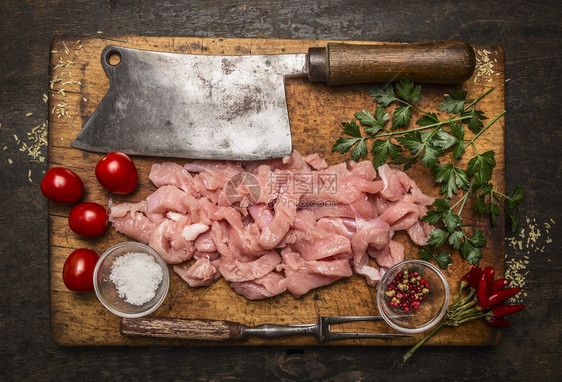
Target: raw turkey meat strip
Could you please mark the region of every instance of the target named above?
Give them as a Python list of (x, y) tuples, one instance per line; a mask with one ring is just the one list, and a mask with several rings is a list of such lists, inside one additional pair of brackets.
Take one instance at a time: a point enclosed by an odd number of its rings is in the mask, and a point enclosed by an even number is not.
[(111, 225), (118, 231), (157, 250), (176, 273), (192, 287), (207, 287), (221, 277), (228, 281), (235, 292), (252, 300), (269, 298), (287, 291), (296, 297), (356, 273), (364, 277), (368, 285), (375, 286), (387, 269), (404, 259), (404, 246), (393, 239), (396, 231), (405, 231), (415, 245), (425, 245), (433, 228), (421, 220), (435, 199), (424, 194), (407, 174), (385, 164), (376, 170), (370, 161), (342, 163), (330, 166), (317, 154), (303, 156), (295, 151), (285, 158), (258, 162), (194, 161), (183, 166), (170, 162), (153, 165), (149, 177), (157, 189), (144, 201), (116, 203), (109, 201)]

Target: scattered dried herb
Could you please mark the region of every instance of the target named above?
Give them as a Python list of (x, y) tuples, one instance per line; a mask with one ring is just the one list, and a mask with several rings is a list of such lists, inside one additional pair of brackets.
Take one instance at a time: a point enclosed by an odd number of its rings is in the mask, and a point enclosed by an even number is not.
[(481, 78), (486, 80), (486, 82), (492, 82), (491, 75), (499, 75), (499, 73), (494, 71), (493, 68), (497, 62), (497, 59), (490, 59), (489, 56), (492, 52), (486, 49), (477, 50), (475, 70), (474, 82), (477, 82)]
[[(444, 99), (435, 112), (424, 111), (417, 105), (422, 98), (421, 85), (416, 85), (408, 77), (393, 85), (369, 88), (369, 92), (377, 105), (373, 114), (365, 110), (355, 113), (354, 120), (341, 123), (346, 136), (338, 138), (332, 148), (332, 152), (350, 153), (353, 160), (357, 161), (368, 157), (370, 142), (373, 165), (377, 167), (385, 163), (400, 165), (406, 170), (418, 161), (434, 172), (434, 180), (440, 187), (441, 198), (435, 200), (434, 207), (422, 220), (438, 227), (430, 235), (428, 242), (418, 254), (426, 261), (434, 260), (442, 268), (446, 268), (451, 264), (450, 247), (460, 251), (463, 258), (470, 264), (478, 264), (483, 255), (481, 248), (487, 243), (481, 229), (470, 232), (463, 224), (462, 212), (469, 197), (475, 197), (477, 212), (489, 215), (491, 223), (495, 224), (502, 209), (510, 219), (514, 230), (518, 223), (517, 207), (525, 198), (525, 190), (518, 186), (510, 196), (497, 190), (491, 182), (494, 168), (496, 164), (494, 151), (480, 152), (476, 145), (477, 139), (505, 114), (504, 110), (484, 125), (488, 118), (483, 111), (477, 109), (478, 103), (495, 89), (490, 89), (474, 99), (468, 99), (466, 91), (455, 91), (444, 95)], [(475, 154), (468, 162), (466, 168), (462, 168), (459, 163), (470, 146)], [(467, 129), (474, 134), (470, 140), (465, 135)], [(451, 199), (458, 194), (462, 194), (458, 200), (451, 204)], [(392, 112), (386, 110), (390, 105), (397, 105)], [(437, 112), (449, 115), (442, 120)], [(419, 115), (418, 119), (412, 124), (414, 114)], [(446, 163), (440, 162), (446, 158)]]

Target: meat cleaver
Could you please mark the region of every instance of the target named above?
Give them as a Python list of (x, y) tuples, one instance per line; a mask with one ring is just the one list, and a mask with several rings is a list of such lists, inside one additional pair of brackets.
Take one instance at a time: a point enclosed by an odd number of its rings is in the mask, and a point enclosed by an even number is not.
[(292, 146), (284, 83), (286, 77), (303, 76), (314, 82), (322, 82), (332, 85), (393, 81), (408, 76), (418, 82), (449, 84), (462, 83), (473, 74), (475, 63), (474, 50), (463, 42), (436, 42), (430, 43), (367, 45), (360, 44), (328, 43), (326, 47), (310, 47), (307, 54), (287, 54), (223, 56), (170, 53), (142, 50), (110, 45), (104, 48), (101, 55), (101, 63), (110, 80), (110, 88), (72, 144), (74, 148), (103, 153), (118, 151), (133, 155), (202, 159), (241, 160), (257, 160), (282, 157), (291, 153)]

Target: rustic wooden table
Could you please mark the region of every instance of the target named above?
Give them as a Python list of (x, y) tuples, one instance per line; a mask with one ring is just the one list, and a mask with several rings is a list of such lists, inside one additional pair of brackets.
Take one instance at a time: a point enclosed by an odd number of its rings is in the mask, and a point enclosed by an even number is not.
[[(562, 36), (559, 24), (562, 10), (558, 2), (506, 5), (501, 2), (456, 2), (452, 1), (399, 3), (362, 1), (311, 1), (303, 6), (301, 1), (247, 1), (149, 2), (92, 1), (52, 2), (45, 0), (30, 2), (7, 0), (0, 2), (0, 141), (0, 227), (1, 231), (0, 324), (0, 380), (9, 380), (231, 380), (383, 380), (413, 378), (420, 380), (480, 380), (484, 378), (519, 380), (562, 379), (559, 291), (561, 203), (557, 200), (560, 182), (560, 113), (559, 109)], [(474, 44), (502, 45), (506, 55), (506, 161), (508, 190), (522, 183), (527, 189), (527, 199), (520, 208), (521, 224), (515, 235), (506, 239), (506, 271), (525, 288), (519, 299), (528, 309), (514, 317), (499, 346), (481, 348), (423, 347), (406, 365), (400, 360), (407, 348), (355, 347), (203, 347), (58, 347), (51, 339), (49, 307), (47, 203), (38, 189), (46, 167), (45, 124), (49, 112), (43, 96), (48, 92), (48, 64), (51, 39), (57, 36), (91, 36), (127, 35), (385, 41), (461, 40)]]

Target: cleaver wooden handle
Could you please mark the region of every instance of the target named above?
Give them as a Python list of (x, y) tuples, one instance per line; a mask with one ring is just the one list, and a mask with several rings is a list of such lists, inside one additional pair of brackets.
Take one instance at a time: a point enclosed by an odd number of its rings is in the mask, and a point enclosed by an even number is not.
[(169, 318), (150, 316), (138, 318), (122, 318), (120, 328), (121, 334), (129, 336), (140, 336), (155, 337), (218, 341), (240, 339), (242, 338), (241, 324), (233, 322), (217, 320), (185, 319)]
[(325, 82), (329, 85), (337, 85), (376, 82), (389, 82), (409, 76), (413, 81), (442, 84), (456, 84), (464, 81), (472, 76), (475, 66), (475, 55), (472, 47), (462, 42), (447, 41), (443, 42), (383, 45), (371, 45), (336, 43), (328, 43), (327, 47), (320, 47), (310, 48), (308, 56), (309, 80), (316, 82)]

